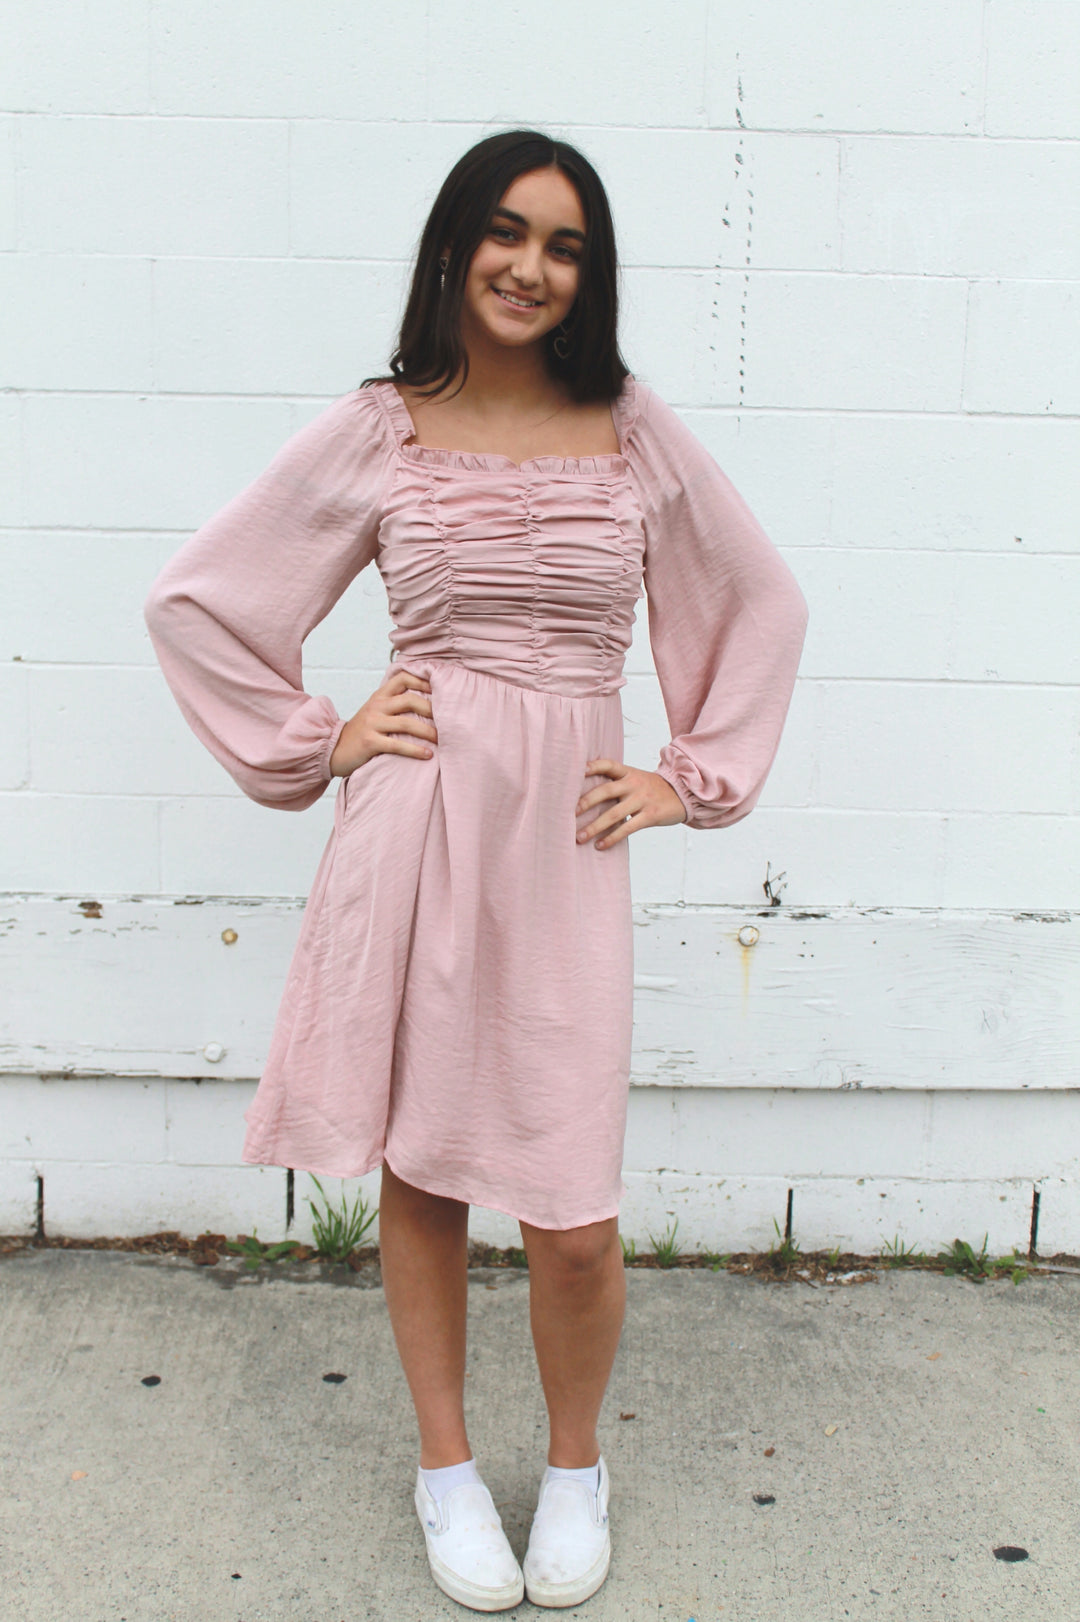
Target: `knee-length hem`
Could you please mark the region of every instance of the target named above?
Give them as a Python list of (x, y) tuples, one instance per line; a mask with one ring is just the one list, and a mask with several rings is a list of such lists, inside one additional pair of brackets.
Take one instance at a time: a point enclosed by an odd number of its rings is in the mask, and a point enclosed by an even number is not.
[[(507, 1209), (505, 1203), (477, 1197), (474, 1187), (448, 1186), (432, 1178), (424, 1171), (409, 1174), (393, 1164), (388, 1155), (380, 1151), (369, 1164), (345, 1171), (336, 1165), (294, 1166), (288, 1169), (310, 1173), (321, 1178), (356, 1179), (380, 1168), (384, 1161), (400, 1179), (433, 1195), (496, 1211), (513, 1219), (539, 1228), (563, 1230), (608, 1219), (619, 1214), (619, 1199), (593, 1214), (583, 1213), (568, 1221), (554, 1222), (537, 1212), (530, 1213), (522, 1209)], [(257, 1150), (257, 1146), (246, 1142), (241, 1159), (247, 1164), (278, 1166), (280, 1162), (274, 1158), (264, 1158)]]
[(593, 1223), (619, 1215), (619, 1200), (609, 1203), (594, 1214), (584, 1211), (574, 1215), (570, 1220), (552, 1221), (549, 1213), (531, 1213), (522, 1209), (506, 1209), (504, 1203), (474, 1197), (473, 1192), (443, 1184), (435, 1185), (426, 1173), (420, 1173), (426, 1180), (420, 1183), (415, 1175), (409, 1176), (386, 1158), (391, 1170), (403, 1180), (432, 1194), (497, 1211), (513, 1219), (542, 1229), (561, 1230)]
[(673, 785), (692, 828), (724, 827), (756, 804), (779, 741), (805, 632), (806, 606), (789, 570), (709, 454), (654, 392), (629, 377), (614, 407), (618, 454), (525, 461), (418, 446), (404, 401), (389, 381), (352, 392), (292, 438), (264, 474), (180, 548), (152, 587), (145, 614), (162, 668), (191, 727), (251, 797), (265, 805), (301, 810), (324, 793), (342, 720), (331, 701), (303, 689), (301, 643), (364, 566), (375, 560), (389, 594), (392, 656), (383, 680), (401, 668), (428, 679), (437, 740), (430, 758), (380, 752), (338, 784), (332, 830), (313, 880), (256, 1095), (247, 1111), (243, 1160), (352, 1178), (386, 1162), (413, 1185), (551, 1229), (578, 1226), (619, 1212), (633, 1014), (633, 943), (628, 840), (602, 851), (575, 836), (598, 812), (576, 813), (578, 797), (607, 778), (584, 775), (588, 761), (623, 758), (622, 685), (638, 597), (647, 594), (650, 642), (672, 733), (655, 769)]

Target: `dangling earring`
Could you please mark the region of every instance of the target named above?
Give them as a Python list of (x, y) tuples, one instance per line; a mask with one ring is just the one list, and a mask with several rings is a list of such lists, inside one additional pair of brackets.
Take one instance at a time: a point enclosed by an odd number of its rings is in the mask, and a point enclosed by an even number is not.
[(556, 335), (553, 339), (552, 346), (555, 354), (562, 360), (567, 359), (571, 351), (571, 347), (567, 333), (564, 319), (556, 330)]
[(441, 273), (440, 278), (440, 292), (443, 291), (445, 284), (445, 272), (449, 263), (448, 257), (444, 255), (439, 260), (439, 264)]

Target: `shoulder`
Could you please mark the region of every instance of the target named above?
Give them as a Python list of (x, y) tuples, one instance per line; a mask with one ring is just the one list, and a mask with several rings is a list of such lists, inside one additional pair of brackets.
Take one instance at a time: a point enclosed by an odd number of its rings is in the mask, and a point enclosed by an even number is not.
[(328, 469), (332, 466), (339, 470), (381, 462), (393, 452), (396, 442), (393, 422), (376, 389), (360, 387), (340, 396), (314, 413), (283, 445), (275, 461), (280, 470)]
[(624, 387), (625, 433), (626, 453), (643, 499), (656, 504), (675, 497), (690, 484), (721, 472), (706, 448), (671, 405), (651, 386), (639, 379), (629, 379)]
[(326, 435), (351, 437), (359, 443), (375, 440), (393, 444), (399, 427), (394, 408), (394, 401), (400, 406), (400, 397), (391, 384), (376, 383), (358, 387), (332, 401), (312, 422), (318, 424)]
[(689, 441), (700, 444), (673, 407), (650, 385), (640, 379), (628, 374), (620, 400), (620, 405), (629, 438), (636, 440), (685, 444)]

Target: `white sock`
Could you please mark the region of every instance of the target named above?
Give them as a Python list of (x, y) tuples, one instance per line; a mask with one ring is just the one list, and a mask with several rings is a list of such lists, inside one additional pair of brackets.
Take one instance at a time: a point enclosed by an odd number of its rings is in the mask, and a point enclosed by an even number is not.
[(591, 1492), (596, 1493), (599, 1487), (599, 1462), (592, 1466), (572, 1469), (547, 1465), (547, 1475), (553, 1479), (563, 1479), (580, 1480), (588, 1487)]
[(435, 1501), (439, 1502), (449, 1490), (466, 1482), (482, 1482), (475, 1458), (471, 1457), (466, 1461), (447, 1467), (420, 1470), (421, 1477)]

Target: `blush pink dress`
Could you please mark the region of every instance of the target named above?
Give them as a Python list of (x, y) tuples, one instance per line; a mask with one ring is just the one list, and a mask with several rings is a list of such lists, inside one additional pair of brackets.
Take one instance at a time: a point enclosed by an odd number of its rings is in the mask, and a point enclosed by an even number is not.
[(375, 561), (388, 590), (393, 656), (383, 679), (400, 666), (429, 679), (437, 743), (430, 759), (381, 752), (338, 784), (333, 829), (314, 878), (258, 1089), (245, 1115), (244, 1160), (347, 1178), (387, 1164), (402, 1178), (433, 1193), (496, 1209), (543, 1228), (565, 1229), (618, 1214), (631, 1051), (633, 954), (628, 841), (576, 844), (578, 796), (607, 778), (584, 773), (591, 759), (623, 760), (622, 669), (644, 580), (651, 646), (672, 735), (655, 768), (677, 791), (693, 829), (723, 828), (755, 805), (778, 746), (803, 643), (807, 607), (793, 576), (727, 477), (671, 408), (646, 385), (628, 376), (613, 409), (620, 453), (526, 460), (418, 446), (407, 407), (391, 382), (367, 385), (338, 400), (286, 443), (266, 471), (191, 537), (159, 574), (144, 609), (163, 672), (191, 728), (249, 796), (265, 806), (302, 811), (324, 793), (342, 720), (330, 699), (304, 691), (301, 644), (364, 567)]

